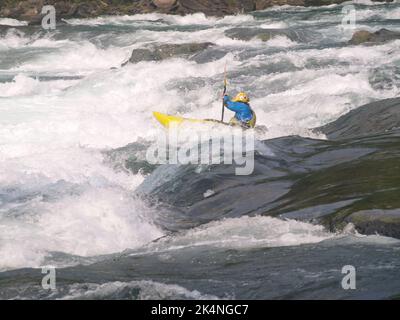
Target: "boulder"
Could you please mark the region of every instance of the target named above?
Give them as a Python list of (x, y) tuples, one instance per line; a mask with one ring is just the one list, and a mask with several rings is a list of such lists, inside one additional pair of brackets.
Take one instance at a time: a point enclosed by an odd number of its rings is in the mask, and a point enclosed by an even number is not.
[(126, 65), (128, 63), (137, 63), (143, 61), (158, 61), (159, 59), (153, 52), (152, 50), (148, 49), (134, 49), (129, 60), (124, 63), (123, 64), (122, 66)]
[(249, 41), (256, 38), (260, 39), (264, 41), (267, 41), (273, 37), (273, 35), (277, 35), (281, 33), (279, 30), (270, 31), (266, 29), (254, 28), (233, 28), (225, 31), (225, 35), (231, 39)]
[(238, 27), (240, 28), (234, 28), (226, 30), (225, 33), (226, 36), (232, 39), (248, 41), (255, 39), (259, 39), (263, 41), (267, 41), (277, 36), (284, 36), (288, 38), (293, 41), (299, 42), (308, 41), (312, 40), (312, 35), (306, 33), (299, 30), (295, 31), (290, 29), (275, 29), (253, 28), (244, 28)]
[(216, 47), (211, 47), (206, 50), (200, 51), (190, 57), (190, 60), (194, 61), (199, 64), (206, 63), (218, 60), (223, 58), (229, 51), (225, 49), (225, 50), (215, 46)]
[(153, 3), (157, 8), (168, 9), (172, 8), (177, 2), (177, 0), (153, 0)]
[(190, 55), (206, 49), (213, 45), (213, 43), (207, 42), (203, 43), (196, 43), (174, 44), (167, 44), (161, 45), (155, 48), (155, 54), (160, 57), (161, 60), (164, 59), (170, 58), (175, 56)]
[(400, 32), (391, 31), (386, 29), (381, 29), (373, 33), (365, 30), (360, 30), (355, 32), (349, 42), (349, 44), (353, 45), (366, 44), (379, 44), (398, 39), (400, 39)]
[(314, 132), (324, 133), (329, 139), (336, 139), (351, 138), (382, 133), (393, 129), (400, 128), (400, 98), (393, 98), (379, 101), (368, 104), (355, 109), (344, 115), (335, 121), (324, 126), (314, 129)]
[(173, 44), (165, 44), (157, 46), (146, 48), (137, 49), (133, 50), (132, 54), (129, 60), (123, 64), (124, 67), (128, 62), (133, 63), (137, 63), (143, 61), (159, 61), (174, 57), (189, 56), (202, 51), (214, 45), (212, 43), (206, 42), (204, 43), (195, 43)]
[(372, 210), (365, 210), (356, 212), (349, 215), (345, 220), (347, 222), (353, 224), (358, 232), (368, 235), (373, 234), (378, 234), (389, 237), (400, 238), (400, 209), (384, 210), (374, 209)]

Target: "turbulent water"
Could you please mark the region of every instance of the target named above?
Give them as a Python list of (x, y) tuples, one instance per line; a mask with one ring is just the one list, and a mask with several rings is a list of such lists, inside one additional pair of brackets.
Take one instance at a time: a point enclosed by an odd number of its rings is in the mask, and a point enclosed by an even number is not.
[[(400, 40), (373, 46), (351, 46), (346, 44), (354, 31), (341, 28), (343, 4), (317, 8), (278, 7), (252, 14), (214, 18), (198, 14), (180, 17), (155, 14), (65, 21), (50, 33), (12, 19), (1, 19), (0, 50), (0, 298), (139, 298), (188, 299), (241, 298), (390, 298), (400, 294), (400, 242), (392, 238), (362, 235), (347, 228), (345, 232), (335, 233), (318, 224), (266, 216), (270, 208), (276, 215), (285, 213), (285, 209), (275, 209), (270, 203), (287, 193), (294, 183), (281, 172), (296, 175), (349, 161), (368, 154), (375, 145), (356, 149), (351, 157), (329, 151), (330, 146), (309, 129), (329, 123), (351, 110), (369, 102), (398, 96), (400, 92)], [(228, 67), (228, 93), (244, 90), (250, 92), (258, 123), (268, 127), (268, 131), (258, 136), (258, 153), (265, 157), (257, 163), (255, 177), (238, 183), (228, 169), (207, 175), (201, 167), (164, 166), (156, 169), (143, 160), (143, 150), (164, 131), (152, 117), (152, 110), (196, 118), (220, 118), (220, 102), (225, 62)], [(195, 57), (174, 57), (165, 60), (123, 64), (134, 50), (153, 44), (211, 42), (215, 45)], [(400, 31), (400, 4), (369, 4), (357, 4), (357, 28), (375, 31), (381, 28)], [(268, 41), (231, 39), (226, 31), (237, 27), (293, 30), (297, 36), (291, 39), (282, 35)], [(43, 265), (57, 265), (57, 291), (47, 291), (40, 287)], [(343, 290), (340, 284), (344, 265), (356, 265), (358, 274), (357, 290)], [(318, 211), (329, 211), (354, 201), (343, 196)], [(212, 194), (222, 185), (234, 188), (212, 201)], [(299, 217), (304, 206), (291, 207), (285, 218)], [(297, 160), (312, 149), (318, 156), (308, 158), (301, 163)], [(301, 201), (312, 202), (315, 198), (300, 192)], [(301, 137), (281, 140), (294, 134)], [(281, 161), (293, 164), (290, 170)], [(254, 187), (266, 181), (265, 188)]]

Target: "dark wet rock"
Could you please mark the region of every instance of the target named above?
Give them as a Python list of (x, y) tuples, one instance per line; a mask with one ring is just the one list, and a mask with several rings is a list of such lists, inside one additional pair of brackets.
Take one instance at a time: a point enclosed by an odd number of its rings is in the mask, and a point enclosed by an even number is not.
[(159, 61), (174, 57), (189, 57), (214, 45), (212, 43), (207, 42), (205, 43), (195, 43), (173, 44), (165, 44), (148, 48), (134, 49), (129, 60), (123, 64), (123, 66), (130, 62), (131, 63), (137, 63), (143, 61)]
[(376, 222), (367, 224), (351, 215), (357, 212), (365, 212), (379, 208), (386, 209), (400, 208), (400, 169), (400, 129), (394, 128), (398, 125), (400, 110), (400, 98), (380, 101), (358, 108), (324, 128), (327, 135), (336, 140), (320, 140), (298, 137), (282, 137), (257, 143), (254, 161), (254, 172), (248, 176), (235, 176), (234, 166), (226, 165), (201, 166), (195, 165), (162, 165), (150, 174), (136, 192), (148, 199), (150, 203), (163, 203), (159, 210), (163, 210), (161, 225), (170, 230), (188, 228), (219, 219), (247, 215), (264, 215), (301, 220), (324, 225), (330, 231), (342, 230), (349, 222), (353, 222), (358, 230), (370, 233), (378, 232), (383, 235), (398, 236), (400, 232), (398, 220), (374, 218)]
[(157, 56), (152, 50), (148, 49), (134, 49), (129, 60), (124, 63), (123, 62), (123, 66), (127, 64), (128, 63), (137, 63), (143, 61), (156, 61), (160, 60)]
[(374, 210), (365, 210), (356, 212), (349, 215), (344, 221), (354, 224), (357, 231), (363, 234), (378, 234), (382, 235), (396, 238), (400, 238), (400, 209), (386, 210), (372, 209)]
[(156, 55), (160, 57), (160, 59), (165, 59), (170, 58), (175, 56), (190, 55), (191, 55), (206, 49), (214, 45), (214, 44), (209, 42), (206, 42), (202, 43), (196, 43), (174, 44), (166, 44), (156, 47), (154, 51)]
[(190, 57), (190, 60), (192, 60), (200, 64), (215, 61), (220, 59), (224, 57), (228, 52), (215, 46), (211, 46), (205, 50), (199, 52)]
[[(249, 41), (250, 40), (257, 38), (261, 39), (265, 41), (266, 41), (272, 38), (272, 33), (267, 30), (255, 28), (233, 28), (225, 31), (225, 35), (232, 39)], [(274, 35), (281, 35), (282, 33), (277, 30), (274, 30)]]
[(374, 102), (360, 107), (344, 115), (337, 120), (322, 127), (314, 129), (315, 132), (320, 132), (326, 135), (330, 139), (335, 139), (350, 138), (376, 134), (392, 130), (400, 127), (400, 98), (395, 98)]
[[(341, 142), (316, 140), (297, 137), (286, 137), (265, 141), (257, 148), (268, 150), (269, 156), (257, 153), (255, 157), (255, 171), (249, 176), (235, 176), (232, 166), (215, 165), (210, 167), (163, 165), (156, 169), (145, 181), (137, 191), (168, 206), (172, 206), (174, 214), (169, 223), (184, 219), (188, 227), (227, 217), (261, 214), (299, 219), (323, 224), (333, 231), (344, 227), (343, 221), (350, 214), (361, 209), (371, 209), (371, 205), (378, 206), (390, 205), (400, 206), (398, 182), (400, 178), (400, 171), (396, 165), (400, 159), (400, 151), (398, 147), (400, 136), (394, 132), (378, 138)], [(212, 190), (212, 196), (205, 197), (208, 190)]]
[(363, 44), (367, 44), (371, 45), (383, 43), (394, 40), (400, 39), (400, 32), (391, 31), (386, 29), (381, 29), (373, 33), (365, 30), (360, 30), (355, 32), (349, 42), (349, 44), (356, 45)]
[(225, 35), (230, 38), (238, 40), (251, 41), (249, 40), (258, 39), (263, 41), (267, 41), (275, 37), (280, 36), (284, 36), (288, 38), (293, 41), (300, 42), (310, 41), (313, 35), (311, 35), (304, 31), (299, 31), (288, 29), (274, 29), (252, 28), (233, 28), (225, 31)]

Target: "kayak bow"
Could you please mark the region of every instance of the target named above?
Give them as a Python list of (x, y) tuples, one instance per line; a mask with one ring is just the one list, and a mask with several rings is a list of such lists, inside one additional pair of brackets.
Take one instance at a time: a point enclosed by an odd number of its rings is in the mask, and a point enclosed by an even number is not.
[(160, 122), (160, 124), (167, 128), (180, 125), (185, 122), (198, 123), (217, 123), (227, 125), (229, 125), (225, 123), (217, 120), (209, 119), (193, 119), (176, 116), (165, 114), (158, 112), (153, 112), (154, 117)]

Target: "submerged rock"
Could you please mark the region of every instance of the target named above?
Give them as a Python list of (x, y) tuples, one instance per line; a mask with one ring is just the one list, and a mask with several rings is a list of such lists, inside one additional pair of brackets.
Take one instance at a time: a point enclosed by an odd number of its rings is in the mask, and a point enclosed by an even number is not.
[(398, 39), (400, 39), (400, 32), (391, 31), (386, 29), (381, 29), (373, 33), (365, 30), (360, 30), (355, 32), (349, 42), (349, 44), (355, 45), (364, 44), (378, 44)]
[(190, 59), (200, 64), (218, 60), (224, 57), (229, 51), (216, 46), (211, 46), (205, 50), (200, 51), (191, 56)]
[(123, 64), (122, 66), (126, 65), (128, 63), (137, 63), (143, 61), (156, 61), (160, 60), (154, 53), (153, 55), (153, 51), (149, 49), (134, 49), (129, 60), (124, 63)]
[(275, 29), (253, 28), (233, 28), (225, 31), (226, 36), (232, 39), (248, 41), (255, 39), (258, 39), (263, 41), (267, 41), (275, 37), (279, 36), (283, 36), (293, 41), (299, 42), (303, 42), (308, 41), (312, 39), (312, 35), (306, 32), (302, 31), (296, 31), (289, 29)]
[[(324, 225), (330, 231), (342, 230), (349, 222), (354, 223), (358, 231), (370, 234), (377, 232), (383, 235), (400, 237), (400, 226), (397, 212), (393, 217), (394, 212), (371, 216), (371, 210), (400, 208), (400, 169), (400, 129), (395, 130), (400, 121), (400, 98), (380, 101), (358, 108), (329, 125), (323, 128), (327, 136), (336, 140), (318, 140), (300, 137), (284, 137), (257, 142), (254, 160), (254, 172), (247, 176), (236, 176), (232, 165), (161, 165), (147, 177), (137, 192), (155, 203), (163, 203), (160, 208), (163, 212), (160, 224), (167, 229), (174, 230), (196, 226), (219, 219), (245, 216), (264, 215), (300, 220)], [(213, 193), (205, 198), (210, 189)], [(367, 216), (358, 212), (369, 212)]]
[(208, 42), (203, 43), (195, 43), (173, 44), (165, 44), (148, 48), (140, 49), (134, 49), (129, 60), (123, 64), (123, 66), (130, 62), (131, 63), (137, 63), (143, 61), (159, 61), (174, 57), (187, 57), (194, 54), (202, 51), (214, 45), (215, 44)]
[(376, 134), (386, 132), (400, 127), (400, 98), (392, 98), (367, 104), (349, 112), (335, 121), (324, 126), (314, 129), (315, 132), (320, 132), (326, 135), (330, 139), (337, 139), (350, 138)]

